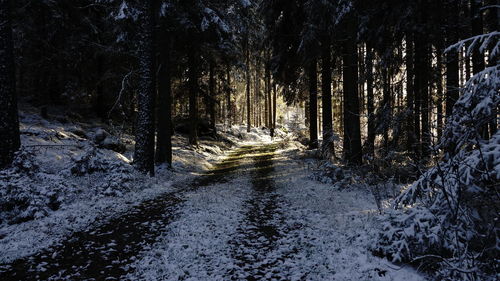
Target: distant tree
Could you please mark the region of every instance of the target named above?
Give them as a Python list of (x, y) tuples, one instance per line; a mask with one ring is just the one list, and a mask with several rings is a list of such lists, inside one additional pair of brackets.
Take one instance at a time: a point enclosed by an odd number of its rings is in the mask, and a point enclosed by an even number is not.
[(0, 109), (0, 168), (4, 168), (12, 162), (15, 152), (19, 149), (20, 145), (19, 125), (15, 81), (13, 42), (11, 22), (11, 9), (9, 0), (0, 0)]

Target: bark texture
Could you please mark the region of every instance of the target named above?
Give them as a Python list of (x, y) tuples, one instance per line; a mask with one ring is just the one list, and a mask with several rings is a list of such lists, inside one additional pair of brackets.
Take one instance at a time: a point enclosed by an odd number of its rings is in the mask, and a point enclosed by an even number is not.
[(3, 168), (11, 164), (15, 152), (19, 149), (20, 145), (19, 125), (17, 103), (17, 99), (15, 89), (15, 73), (14, 64), (13, 43), (10, 10), (10, 0), (0, 0), (0, 168)]

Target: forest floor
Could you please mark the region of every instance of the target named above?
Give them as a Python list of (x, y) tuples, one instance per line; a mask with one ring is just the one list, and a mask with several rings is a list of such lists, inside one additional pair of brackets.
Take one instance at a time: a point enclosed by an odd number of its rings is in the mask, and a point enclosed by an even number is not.
[[(215, 139), (206, 137), (201, 139), (198, 147), (189, 146), (186, 136), (178, 135), (173, 137), (173, 171), (163, 166), (157, 167), (155, 179), (136, 172), (132, 165), (133, 149), (133, 136), (121, 133), (119, 128), (104, 124), (96, 120), (87, 120), (81, 117), (73, 117), (71, 113), (41, 117), (38, 110), (26, 104), (21, 104), (20, 118), (22, 147), (11, 168), (0, 171), (0, 273), (6, 265), (18, 259), (33, 255), (68, 238), (73, 233), (92, 229), (120, 215), (144, 201), (151, 200), (162, 194), (174, 191), (178, 183), (189, 182), (208, 169), (241, 144), (259, 142), (268, 142), (272, 139), (263, 130), (254, 129), (249, 133), (241, 126), (226, 128), (220, 127), (219, 137)], [(52, 112), (65, 112), (58, 108)]]
[[(378, 235), (377, 207), (368, 186), (359, 183), (343, 189), (334, 184), (318, 182), (313, 170), (322, 164), (285, 135), (272, 141), (264, 130), (254, 130), (247, 135), (242, 128), (236, 127), (222, 134), (223, 141), (204, 140), (198, 149), (190, 149), (182, 138), (176, 138), (174, 150), (174, 173), (159, 167), (157, 179), (142, 177), (129, 170), (127, 151), (120, 153), (100, 148), (93, 155), (94, 162), (86, 164), (85, 169), (97, 169), (92, 173), (85, 171), (70, 176), (64, 170), (78, 167), (82, 157), (67, 157), (68, 150), (44, 148), (33, 155), (37, 156), (35, 181), (16, 169), (4, 174), (1, 183), (13, 185), (45, 183), (44, 189), (54, 188), (47, 181), (75, 189), (79, 180), (85, 184), (80, 188), (92, 190), (87, 192), (61, 191), (58, 196), (63, 197), (57, 210), (49, 210), (41, 217), (21, 222), (2, 224), (0, 240), (0, 280), (264, 280), (424, 280), (423, 276), (408, 267), (400, 267), (373, 255), (369, 249)], [(73, 144), (77, 139), (82, 145), (69, 151), (78, 155), (90, 153), (96, 133), (79, 137), (79, 130), (90, 130), (79, 125), (45, 121), (36, 115), (22, 114), (23, 143), (59, 145)], [(125, 186), (124, 190), (109, 184), (113, 181)], [(27, 159), (19, 159), (24, 166)]]

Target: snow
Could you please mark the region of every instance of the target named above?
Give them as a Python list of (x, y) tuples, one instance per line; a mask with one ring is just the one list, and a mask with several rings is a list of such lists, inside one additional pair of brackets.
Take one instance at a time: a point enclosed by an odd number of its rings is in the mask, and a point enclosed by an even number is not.
[[(280, 237), (269, 247), (265, 236), (252, 237), (248, 245), (237, 242), (257, 231), (252, 225), (244, 225), (245, 217), (248, 207), (247, 201), (252, 195), (248, 170), (239, 172), (231, 182), (212, 185), (193, 192), (186, 196), (186, 201), (179, 219), (170, 225), (163, 237), (139, 258), (132, 266), (136, 271), (126, 277), (132, 280), (225, 280), (232, 278), (244, 279), (249, 276), (271, 280), (425, 280), (423, 276), (408, 267), (399, 267), (383, 259), (376, 257), (368, 250), (376, 238), (378, 226), (377, 209), (369, 189), (365, 186), (346, 191), (333, 190), (331, 185), (322, 184), (309, 178), (310, 172), (304, 162), (289, 157), (298, 151), (290, 148), (276, 152), (275, 169), (272, 178), (277, 187), (276, 191), (271, 194), (277, 200), (275, 214), (267, 223), (276, 226)], [(236, 257), (239, 253), (255, 263), (241, 265)], [(267, 271), (268, 275), (262, 276), (258, 269), (272, 263), (272, 268)], [(252, 247), (266, 246), (268, 251), (263, 253)], [(266, 204), (265, 200), (258, 204)]]
[(20, 258), (34, 254), (45, 248), (60, 242), (73, 233), (91, 228), (122, 213), (140, 203), (171, 191), (176, 183), (192, 180), (200, 173), (210, 168), (240, 142), (244, 144), (257, 141), (266, 141), (265, 132), (257, 129), (247, 135), (243, 126), (233, 126), (228, 133), (220, 132), (221, 137), (227, 140), (224, 146), (221, 141), (201, 141), (200, 147), (194, 148), (188, 146), (187, 138), (176, 136), (173, 140), (173, 172), (163, 166), (157, 167), (157, 178), (150, 178), (136, 172), (131, 163), (133, 136), (121, 135), (120, 141), (128, 148), (123, 154), (99, 147), (98, 139), (118, 138), (108, 133), (103, 133), (104, 124), (71, 122), (60, 116), (55, 116), (49, 120), (44, 119), (37, 114), (35, 109), (26, 106), (20, 113), (22, 148), (16, 160), (15, 167), (0, 171), (0, 205), (8, 209), (13, 201), (19, 204), (10, 211), (3, 210), (0, 214), (0, 263), (8, 263)]
[[(230, 277), (297, 280), (424, 280), (423, 276), (411, 268), (397, 266), (384, 259), (373, 256), (369, 249), (375, 244), (380, 226), (378, 210), (369, 187), (362, 184), (349, 184), (346, 180), (341, 187), (326, 180), (317, 181), (319, 175), (312, 177), (311, 167), (321, 166), (304, 151), (304, 147), (291, 139), (286, 133), (290, 128), (276, 129), (276, 139), (271, 139), (268, 130), (255, 128), (247, 133), (246, 126), (218, 127), (220, 140), (202, 139), (198, 147), (189, 147), (186, 137), (174, 136), (174, 173), (163, 166), (157, 167), (157, 178), (152, 178), (136, 173), (130, 163), (133, 145), (132, 136), (112, 134), (113, 129), (97, 123), (82, 124), (55, 117), (49, 121), (28, 110), (21, 112), (21, 132), (24, 146), (13, 167), (0, 173), (0, 190), (11, 192), (1, 197), (27, 198), (28, 208), (11, 210), (11, 218), (3, 214), (0, 229), (0, 264), (8, 264), (17, 259), (35, 254), (48, 247), (60, 244), (74, 232), (91, 230), (111, 219), (120, 217), (133, 207), (168, 192), (176, 192), (182, 199), (176, 218), (156, 240), (154, 244), (146, 246), (140, 255), (132, 258), (133, 263), (125, 267), (134, 270), (126, 277), (132, 280), (226, 280)], [(238, 169), (231, 174), (191, 191), (177, 190), (183, 183), (192, 181), (229, 155), (229, 161), (239, 162)], [(101, 147), (108, 138), (123, 144), (126, 151), (119, 153)], [(273, 155), (259, 149), (273, 146), (277, 150)], [(254, 160), (272, 155), (272, 166), (264, 160)], [(338, 171), (344, 177), (349, 177), (349, 171)], [(14, 220), (18, 217), (25, 218), (25, 222)], [(49, 207), (56, 202), (57, 208)], [(242, 157), (237, 153), (245, 151)]]

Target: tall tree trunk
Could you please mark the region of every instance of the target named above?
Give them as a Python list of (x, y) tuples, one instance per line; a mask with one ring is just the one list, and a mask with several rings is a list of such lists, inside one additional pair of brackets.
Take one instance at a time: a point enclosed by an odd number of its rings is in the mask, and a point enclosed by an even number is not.
[(189, 55), (188, 59), (189, 67), (189, 115), (190, 121), (189, 140), (189, 144), (194, 146), (198, 145), (198, 95), (199, 91), (198, 78), (198, 57), (196, 48), (192, 45)]
[[(470, 9), (471, 19), (472, 27), (471, 25), (472, 36), (482, 35), (484, 31), (483, 28), (483, 16), (482, 18), (483, 13), (480, 9), (482, 8), (482, 0), (470, 0)], [(474, 75), (484, 70), (485, 68), (484, 54), (481, 53), (479, 43), (474, 48), (472, 52), (472, 69)], [(480, 130), (481, 134), (484, 139), (489, 139), (489, 135), (488, 124), (484, 124)]]
[[(420, 160), (421, 154), (421, 121), (422, 99), (422, 72), (422, 68), (425, 67), (425, 61), (423, 64), (424, 57), (422, 44), (419, 36), (415, 36), (415, 57), (420, 59), (415, 59), (415, 68), (414, 89), (415, 87), (414, 96), (414, 115), (413, 113), (414, 121), (415, 143), (414, 150), (416, 157)], [(424, 66), (421, 65), (424, 64)]]
[[(470, 9), (472, 25), (472, 36), (480, 35), (483, 34), (483, 25), (482, 12), (480, 9), (482, 6), (482, 0), (470, 0)], [(484, 55), (479, 51), (480, 47), (478, 43), (477, 46), (473, 49), (472, 56), (473, 70), (473, 74), (476, 74), (480, 72), (485, 69)]]
[(318, 148), (318, 122), (317, 124), (318, 119), (317, 115), (318, 103), (317, 98), (318, 93), (317, 82), (317, 60), (313, 59), (310, 63), (308, 71), (309, 87), (309, 127), (310, 137), (309, 148), (314, 149)]
[(323, 136), (322, 151), (324, 157), (334, 157), (335, 155), (333, 138), (332, 103), (332, 92), (331, 88), (332, 78), (332, 69), (331, 46), (329, 37), (325, 37), (323, 40), (322, 49), (322, 116), (322, 132)]
[[(424, 31), (418, 32), (418, 35), (415, 46), (418, 58), (416, 66), (416, 72), (418, 76), (417, 89), (421, 114), (421, 154), (423, 158), (428, 158), (430, 154), (431, 136), (429, 118), (429, 74), (431, 63), (430, 64), (431, 49), (427, 32), (424, 26)], [(425, 10), (427, 6), (427, 0), (421, 0), (420, 21), (421, 25), (425, 26), (427, 23), (427, 15)]]
[(362, 164), (362, 152), (360, 126), (359, 106), (358, 85), (358, 64), (357, 41), (357, 18), (353, 15), (349, 15), (346, 20), (346, 25), (347, 39), (343, 46), (343, 59), (344, 103), (344, 151), (346, 160), (351, 164)]
[(139, 79), (137, 104), (138, 110), (137, 118), (136, 139), (134, 161), (137, 168), (140, 172), (148, 173), (152, 176), (154, 175), (155, 129), (155, 108), (156, 86), (155, 39), (155, 30), (156, 26), (155, 19), (155, 8), (154, 1), (149, 1), (139, 5), (141, 10), (141, 28), (138, 54), (139, 58)]
[(270, 73), (268, 56), (266, 50), (265, 57), (265, 91), (264, 95), (265, 103), (264, 115), (265, 113), (264, 123), (266, 128), (271, 128), (270, 123), (270, 117), (269, 119), (270, 113), (270, 101), (269, 97), (270, 91)]
[[(498, 6), (500, 2), (499, 0), (486, 0), (486, 6), (491, 7), (486, 10), (485, 18), (487, 25), (488, 32), (493, 32), (498, 30), (499, 24), (499, 13)], [(493, 117), (489, 123), (489, 130), (490, 136), (495, 135), (498, 130), (498, 108), (493, 108)], [(494, 41), (490, 43), (489, 50), (490, 56), (488, 59), (488, 66), (491, 67), (498, 65), (499, 61), (499, 56), (497, 52), (494, 56), (492, 51), (495, 47), (495, 43)]]
[(383, 119), (382, 117), (382, 122), (384, 122), (383, 127), (383, 139), (385, 152), (388, 153), (389, 147), (389, 130), (392, 116), (390, 113), (391, 105), (390, 76), (387, 65), (381, 67), (382, 68), (383, 92), (383, 96), (382, 113)]
[(246, 95), (247, 123), (247, 132), (251, 131), (251, 101), (250, 94), (251, 96), (250, 87), (251, 82), (250, 65), (250, 53), (249, 48), (248, 39), (247, 37), (246, 48)]
[(375, 107), (374, 100), (374, 91), (373, 86), (374, 88), (373, 65), (373, 51), (371, 46), (367, 45), (366, 52), (366, 70), (367, 92), (367, 106), (368, 122), (367, 127), (368, 127), (366, 148), (369, 155), (374, 156), (375, 138), (375, 120), (374, 111)]
[[(488, 32), (498, 31), (499, 25), (499, 18), (500, 12), (498, 7), (500, 4), (500, 0), (485, 0), (485, 6), (490, 7), (486, 10), (485, 17), (486, 27)], [(498, 64), (499, 60), (499, 55), (497, 52), (495, 56), (492, 56), (492, 51), (496, 44), (493, 39), (488, 49), (490, 50), (490, 56), (488, 60), (488, 66), (492, 67)]]
[(260, 127), (261, 126), (260, 122), (261, 114), (261, 101), (260, 96), (261, 98), (260, 85), (260, 61), (258, 57), (258, 55), (256, 55), (255, 60), (255, 76), (254, 78), (255, 82), (254, 87), (255, 85), (254, 93), (254, 97), (255, 103), (254, 101), (255, 106), (254, 117), (255, 118), (254, 123), (256, 127)]
[[(455, 104), (459, 97), (459, 51), (450, 51), (446, 53), (446, 117), (452, 116), (453, 108)], [(449, 1), (448, 4), (446, 21), (447, 19), (446, 34), (446, 45), (450, 46), (454, 44), (458, 41), (458, 20), (459, 14), (458, 5), (457, 1)]]
[(209, 63), (209, 95), (208, 100), (210, 119), (210, 129), (214, 137), (215, 137), (217, 133), (216, 128), (216, 91), (215, 86), (216, 88), (215, 69), (215, 63), (212, 59)]
[(438, 140), (441, 139), (442, 134), (443, 130), (443, 70), (443, 47), (441, 42), (437, 49), (436, 55), (437, 57), (437, 62), (436, 66), (437, 70), (437, 74), (436, 81), (437, 85), (436, 89), (437, 93), (437, 99), (436, 103), (437, 111), (437, 120), (436, 118), (437, 126), (437, 136)]
[(226, 67), (226, 84), (227, 82), (226, 89), (226, 107), (227, 113), (226, 117), (228, 122), (229, 127), (233, 126), (232, 125), (232, 111), (231, 92), (231, 65), (228, 63)]
[(167, 163), (170, 168), (172, 165), (172, 139), (171, 141), (172, 133), (172, 104), (171, 81), (171, 62), (170, 60), (171, 44), (167, 38), (168, 34), (163, 34), (163, 38), (161, 43), (160, 58), (160, 64), (158, 75), (158, 108), (157, 112), (158, 116), (157, 125), (157, 134), (156, 157), (157, 163)]
[(0, 109), (0, 169), (4, 168), (12, 163), (15, 152), (19, 149), (20, 145), (19, 122), (18, 117), (17, 100), (15, 88), (15, 70), (11, 21), (11, 9), (9, 0), (0, 0)]
[(277, 110), (277, 86), (278, 85), (274, 84), (273, 89), (273, 122), (273, 126), (272, 124), (273, 129), (276, 129)]
[(267, 59), (266, 70), (266, 85), (267, 105), (266, 109), (267, 113), (267, 127), (272, 129), (272, 120), (273, 116), (272, 111), (272, 91), (271, 70), (271, 64), (269, 55)]

